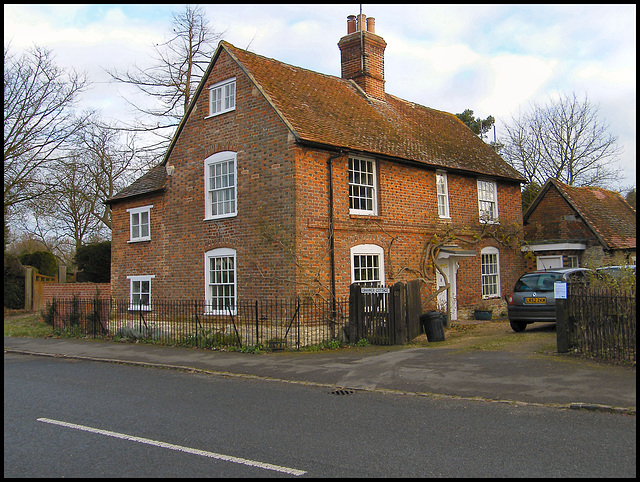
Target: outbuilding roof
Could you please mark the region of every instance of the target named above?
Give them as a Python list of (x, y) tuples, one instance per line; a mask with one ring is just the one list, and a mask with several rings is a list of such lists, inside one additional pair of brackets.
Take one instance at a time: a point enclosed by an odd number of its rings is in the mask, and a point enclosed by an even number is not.
[(565, 184), (555, 179), (549, 179), (545, 184), (536, 198), (523, 217), (525, 225), (530, 216), (549, 189), (555, 188), (566, 201), (579, 215), (598, 239), (602, 245), (609, 249), (636, 249), (636, 211), (622, 197), (619, 193), (596, 187), (578, 187)]

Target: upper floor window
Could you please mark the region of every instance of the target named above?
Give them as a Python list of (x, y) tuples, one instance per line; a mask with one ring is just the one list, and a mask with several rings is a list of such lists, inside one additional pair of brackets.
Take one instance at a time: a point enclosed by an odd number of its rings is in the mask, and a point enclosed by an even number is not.
[(154, 206), (150, 205), (141, 207), (127, 209), (130, 215), (130, 242), (146, 241), (151, 239), (150, 232), (150, 209)]
[(237, 177), (236, 160), (236, 152), (224, 151), (214, 154), (205, 160), (205, 219), (212, 219), (235, 216), (237, 213), (237, 198), (236, 181)]
[(375, 161), (359, 158), (349, 157), (349, 164), (348, 172), (349, 182), (349, 206), (351, 214), (358, 214), (373, 215), (377, 214), (377, 186), (375, 168)]
[(129, 309), (136, 310), (151, 310), (151, 280), (156, 276), (152, 275), (144, 275), (142, 276), (126, 276), (130, 281), (130, 304)]
[(498, 218), (497, 191), (496, 182), (489, 180), (479, 180), (477, 182), (478, 193), (479, 211), (480, 219), (486, 221), (496, 221)]
[(351, 262), (352, 282), (361, 284), (367, 287), (376, 287), (384, 284), (384, 252), (382, 247), (376, 245), (367, 244), (351, 247)]
[(209, 102), (209, 116), (218, 115), (235, 109), (236, 101), (236, 78), (232, 78), (212, 85), (209, 89), (209, 93), (210, 97)]
[(206, 289), (205, 298), (207, 305), (207, 312), (214, 314), (235, 314), (236, 310), (236, 251), (229, 248), (220, 248), (209, 251), (205, 255), (205, 281)]
[(449, 207), (448, 191), (447, 178), (447, 173), (439, 170), (436, 174), (437, 202), (438, 210), (438, 214), (440, 218), (450, 218)]
[(497, 248), (493, 247), (487, 247), (481, 250), (481, 271), (482, 297), (485, 298), (498, 297), (500, 294), (499, 257), (499, 252)]

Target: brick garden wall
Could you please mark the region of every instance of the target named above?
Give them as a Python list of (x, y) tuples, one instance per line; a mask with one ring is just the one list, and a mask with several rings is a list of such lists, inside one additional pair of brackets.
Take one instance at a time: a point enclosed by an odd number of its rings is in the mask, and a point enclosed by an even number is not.
[(86, 299), (94, 299), (98, 291), (100, 299), (109, 299), (111, 296), (111, 283), (47, 283), (43, 285), (43, 293), (44, 305), (50, 304), (54, 298), (61, 299), (71, 299), (74, 295), (79, 298)]

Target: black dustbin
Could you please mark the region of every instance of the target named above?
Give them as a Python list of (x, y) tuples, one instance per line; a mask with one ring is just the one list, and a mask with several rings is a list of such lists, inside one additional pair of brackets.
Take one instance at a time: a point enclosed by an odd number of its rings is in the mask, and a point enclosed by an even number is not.
[(445, 340), (443, 325), (443, 313), (436, 311), (430, 311), (420, 316), (420, 321), (422, 325), (424, 333), (425, 333), (429, 342), (436, 342)]

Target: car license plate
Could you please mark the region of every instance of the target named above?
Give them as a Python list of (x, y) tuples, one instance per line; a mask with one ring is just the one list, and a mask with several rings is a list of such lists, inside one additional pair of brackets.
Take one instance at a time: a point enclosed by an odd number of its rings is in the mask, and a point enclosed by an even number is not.
[(528, 297), (524, 299), (525, 303), (530, 304), (545, 304), (546, 302), (546, 297), (537, 297), (531, 298), (533, 297)]

